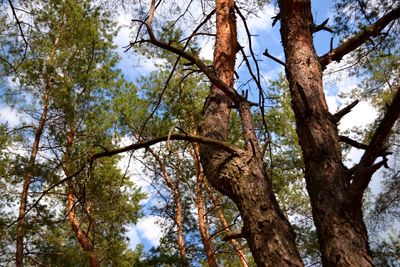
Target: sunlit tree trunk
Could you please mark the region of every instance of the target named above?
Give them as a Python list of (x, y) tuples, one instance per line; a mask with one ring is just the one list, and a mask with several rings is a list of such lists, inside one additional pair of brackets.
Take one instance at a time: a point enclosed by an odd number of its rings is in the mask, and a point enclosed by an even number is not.
[(187, 264), (187, 260), (185, 244), (184, 238), (182, 218), (182, 212), (181, 193), (179, 187), (179, 182), (174, 183), (167, 171), (166, 167), (164, 163), (158, 155), (149, 147), (149, 151), (157, 161), (159, 166), (161, 170), (162, 175), (168, 187), (171, 190), (175, 207), (175, 222), (177, 226), (178, 247), (181, 259), (182, 264)]
[[(48, 75), (45, 81), (45, 86), (43, 94), (43, 107), (40, 119), (36, 128), (34, 137), (34, 141), (32, 145), (30, 157), (25, 174), (23, 180), (23, 185), (22, 189), (21, 196), (18, 219), (16, 231), (16, 266), (20, 267), (24, 265), (23, 260), (24, 247), (25, 225), (26, 220), (25, 219), (27, 207), (27, 203), (29, 188), (30, 185), (34, 176), (35, 168), (35, 164), (40, 144), (40, 142), (44, 129), (48, 114), (49, 104), (49, 96), (51, 88), (51, 81), (52, 77)], [(52, 50), (47, 61), (47, 62), (50, 67), (53, 63), (56, 51), (60, 38), (61, 32), (58, 37), (54, 41), (53, 49)]]
[[(218, 199), (216, 198), (214, 194), (209, 187), (207, 183), (205, 183), (205, 186), (209, 196), (212, 201), (218, 217), (221, 224), (223, 228), (225, 233), (229, 235), (231, 232), (230, 228), (229, 230), (229, 225), (222, 211), (219, 207)], [(240, 260), (242, 266), (244, 267), (248, 267), (246, 257), (240, 247), (240, 245), (236, 239), (230, 237), (229, 242), (231, 244)]]
[(47, 118), (49, 99), (50, 82), (47, 80), (44, 96), (43, 110), (37, 127), (35, 133), (34, 141), (32, 146), (30, 158), (26, 172), (23, 179), (23, 186), (21, 195), (21, 199), (19, 209), (19, 213), (16, 234), (16, 266), (18, 267), (23, 266), (24, 240), (25, 232), (25, 218), (27, 207), (27, 203), (29, 188), (30, 185), (34, 176), (34, 171), (37, 154), (39, 149), (40, 141), (44, 128)]
[(197, 181), (196, 179), (196, 199), (197, 213), (199, 226), (199, 230), (205, 253), (207, 258), (208, 265), (211, 267), (215, 267), (218, 266), (215, 254), (213, 250), (211, 239), (209, 234), (209, 230), (208, 223), (206, 223), (205, 218), (204, 203), (203, 190), (204, 174), (201, 168), (199, 155), (199, 146), (197, 143), (193, 143), (193, 156), (195, 167)]
[[(77, 205), (77, 200), (75, 194), (74, 186), (74, 182), (72, 178), (67, 180), (67, 206), (68, 218), (70, 222), (71, 226), (78, 241), (82, 248), (89, 258), (89, 262), (91, 267), (95, 267), (100, 266), (100, 263), (95, 252), (93, 242), (89, 235), (90, 231), (91, 221), (88, 222), (89, 228), (86, 232), (82, 229), (82, 225), (78, 218), (76, 212), (75, 205)], [(69, 130), (67, 136), (66, 152), (64, 156), (64, 168), (66, 177), (70, 177), (74, 174), (73, 167), (73, 159), (72, 155), (73, 151), (73, 146), (75, 138), (76, 132), (75, 125), (71, 122), (69, 122)], [(90, 210), (85, 206), (88, 217), (90, 217)]]

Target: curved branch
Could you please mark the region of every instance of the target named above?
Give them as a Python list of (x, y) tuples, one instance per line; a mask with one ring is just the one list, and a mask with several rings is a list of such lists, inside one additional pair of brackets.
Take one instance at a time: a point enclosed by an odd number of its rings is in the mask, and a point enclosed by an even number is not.
[(171, 140), (183, 140), (191, 142), (196, 142), (211, 145), (219, 148), (228, 152), (232, 154), (237, 155), (241, 154), (243, 151), (239, 148), (229, 143), (206, 137), (194, 135), (187, 133), (181, 134), (183, 133), (176, 133), (169, 135), (160, 137), (149, 140), (136, 143), (120, 148), (108, 151), (106, 151), (95, 154), (91, 157), (91, 161), (101, 158), (115, 155), (129, 151), (136, 150), (149, 147), (150, 146), (164, 141)]
[(333, 61), (339, 61), (347, 54), (353, 51), (359, 47), (372, 37), (379, 35), (384, 28), (391, 22), (399, 18), (400, 16), (400, 5), (398, 7), (392, 10), (375, 22), (374, 24), (367, 26), (353, 37), (349, 39), (336, 48), (324, 55), (319, 57), (320, 65), (324, 68)]

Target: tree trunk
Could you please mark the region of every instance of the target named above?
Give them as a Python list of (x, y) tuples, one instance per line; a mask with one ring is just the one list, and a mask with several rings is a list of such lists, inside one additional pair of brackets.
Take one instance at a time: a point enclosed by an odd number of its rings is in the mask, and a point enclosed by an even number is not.
[[(170, 188), (175, 206), (175, 221), (177, 228), (178, 247), (182, 264), (187, 265), (187, 260), (185, 244), (183, 230), (182, 216), (182, 212), (181, 195), (178, 182), (174, 183), (167, 171), (166, 166), (157, 153), (155, 153), (153, 149), (149, 147), (148, 150), (156, 160), (161, 170), (162, 175), (169, 189)], [(137, 134), (133, 131), (135, 138), (139, 139)]]
[(350, 178), (346, 168), (342, 162), (341, 152), (337, 127), (335, 118), (329, 113), (324, 94), (322, 82), (322, 69), (314, 48), (312, 33), (313, 21), (311, 11), (311, 5), (309, 0), (288, 0), (280, 1), (281, 17), (281, 32), (286, 58), (286, 72), (289, 83), (293, 109), (296, 117), (297, 130), (304, 157), (306, 182), (311, 202), (314, 220), (321, 248), (323, 266), (373, 266), (366, 229), (362, 217), (361, 202), (355, 205), (349, 192)]
[(29, 187), (31, 183), (34, 176), (34, 171), (36, 158), (39, 148), (40, 141), (44, 128), (45, 123), (47, 119), (48, 107), (49, 102), (50, 78), (47, 81), (43, 99), (44, 100), (42, 113), (37, 127), (35, 131), (35, 135), (34, 140), (31, 151), (30, 159), (28, 163), (27, 169), (23, 179), (23, 186), (21, 194), (21, 203), (20, 201), (18, 220), (16, 232), (16, 267), (23, 267), (24, 238), (25, 234), (25, 218), (26, 212)]
[[(219, 204), (217, 199), (209, 187), (207, 183), (205, 183), (205, 186), (209, 196), (212, 201), (214, 205), (214, 209), (216, 210), (218, 217), (222, 226), (225, 230), (224, 232), (229, 235), (231, 232), (230, 228), (229, 230), (229, 225), (223, 213), (219, 207)], [(241, 263), (242, 267), (248, 267), (248, 264), (245, 256), (240, 247), (240, 245), (236, 239), (229, 239), (229, 243), (231, 244), (239, 258)]]
[[(245, 101), (239, 106), (246, 147), (246, 151), (238, 155), (232, 155), (210, 146), (201, 145), (200, 152), (203, 169), (212, 186), (224, 194), (228, 195), (236, 204), (241, 214), (243, 221), (243, 233), (248, 242), (257, 266), (304, 266), (295, 244), (295, 236), (292, 228), (280, 209), (272, 191), (271, 182), (265, 173), (264, 165), (251, 120), (249, 106)], [(235, 59), (237, 50), (236, 23), (233, 0), (216, 0), (216, 8), (217, 30), (214, 57), (214, 68), (219, 78), (232, 88), (234, 84), (234, 75)], [(201, 126), (201, 134), (205, 136), (220, 140), (226, 140), (228, 133), (228, 125), (231, 103), (229, 97), (221, 90), (213, 84), (205, 105), (205, 110)]]
[[(91, 267), (99, 267), (100, 263), (94, 250), (94, 246), (92, 241), (89, 236), (90, 229), (86, 232), (81, 228), (81, 224), (76, 214), (75, 207), (77, 200), (75, 196), (74, 185), (73, 178), (67, 180), (67, 206), (68, 218), (75, 235), (82, 248), (89, 258), (89, 263)], [(65, 174), (68, 178), (73, 175), (72, 154), (73, 145), (75, 137), (76, 132), (75, 127), (73, 123), (69, 123), (69, 131), (67, 136), (67, 140), (66, 151), (64, 158), (64, 163)], [(88, 224), (91, 225), (91, 223)]]
[[(23, 189), (21, 193), (21, 200), (19, 210), (18, 220), (16, 232), (16, 267), (23, 267), (23, 259), (24, 241), (23, 241), (25, 234), (25, 219), (27, 202), (29, 187), (31, 183), (34, 176), (34, 170), (37, 154), (39, 149), (40, 141), (44, 128), (47, 118), (48, 111), (49, 107), (49, 97), (51, 86), (51, 81), (52, 77), (48, 76), (45, 81), (45, 85), (43, 97), (43, 107), (41, 116), (39, 120), (38, 125), (35, 131), (34, 141), (32, 145), (31, 153), (26, 172), (24, 176), (23, 183)], [(48, 65), (52, 65), (62, 32), (62, 29), (58, 36), (54, 41), (54, 45), (47, 61)]]
[(196, 183), (196, 203), (198, 214), (199, 230), (207, 259), (209, 267), (216, 267), (218, 266), (215, 255), (213, 251), (212, 244), (209, 233), (208, 229), (208, 225), (205, 221), (204, 203), (203, 192), (204, 173), (201, 169), (199, 154), (199, 146), (197, 143), (193, 143), (193, 157), (194, 161), (197, 180)]

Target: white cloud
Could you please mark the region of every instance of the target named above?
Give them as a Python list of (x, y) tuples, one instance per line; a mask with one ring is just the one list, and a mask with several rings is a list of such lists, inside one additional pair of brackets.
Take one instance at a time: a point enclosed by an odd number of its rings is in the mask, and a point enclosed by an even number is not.
[(0, 109), (0, 122), (4, 123), (7, 122), (8, 122), (9, 126), (13, 127), (17, 125), (21, 122), (21, 119), (17, 112), (9, 107), (6, 106)]
[(212, 60), (213, 59), (214, 47), (214, 38), (206, 38), (208, 39), (203, 39), (200, 43), (200, 44), (202, 48), (199, 55), (200, 55), (201, 58), (204, 58), (208, 60)]
[(335, 113), (337, 111), (338, 107), (338, 101), (336, 96), (331, 96), (327, 95), (326, 98), (327, 103), (329, 110), (331, 113)]
[(376, 118), (378, 114), (377, 110), (369, 103), (367, 102), (361, 102), (355, 106), (350, 113), (349, 113), (342, 118), (339, 125), (339, 129), (343, 131), (350, 129), (353, 127), (363, 127), (373, 122)]
[(246, 21), (249, 28), (252, 32), (253, 33), (268, 31), (272, 28), (272, 24), (273, 20), (272, 17), (276, 16), (275, 9), (273, 5), (265, 5), (264, 8), (259, 11), (256, 15), (250, 16)]
[(159, 223), (165, 219), (158, 216), (147, 216), (144, 218), (140, 219), (134, 227), (129, 230), (127, 236), (130, 238), (129, 247), (133, 248), (140, 243), (147, 243), (151, 246), (158, 246), (160, 243), (160, 239), (162, 235), (162, 231)]

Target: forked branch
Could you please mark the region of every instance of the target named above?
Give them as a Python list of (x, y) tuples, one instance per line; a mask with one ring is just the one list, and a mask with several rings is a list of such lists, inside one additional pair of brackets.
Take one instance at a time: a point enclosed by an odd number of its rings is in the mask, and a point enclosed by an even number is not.
[[(380, 167), (386, 164), (386, 156), (391, 153), (386, 152), (385, 143), (391, 132), (393, 126), (400, 116), (400, 87), (398, 87), (392, 102), (388, 107), (386, 112), (372, 136), (371, 140), (360, 161), (353, 169), (353, 181), (350, 190), (352, 198), (357, 198), (356, 201), (361, 201), (362, 197), (362, 194), (368, 185), (372, 175), (378, 168), (371, 168), (371, 166)], [(382, 162), (374, 164), (379, 155), (383, 157)], [(372, 173), (365, 173), (365, 170), (372, 170)]]

